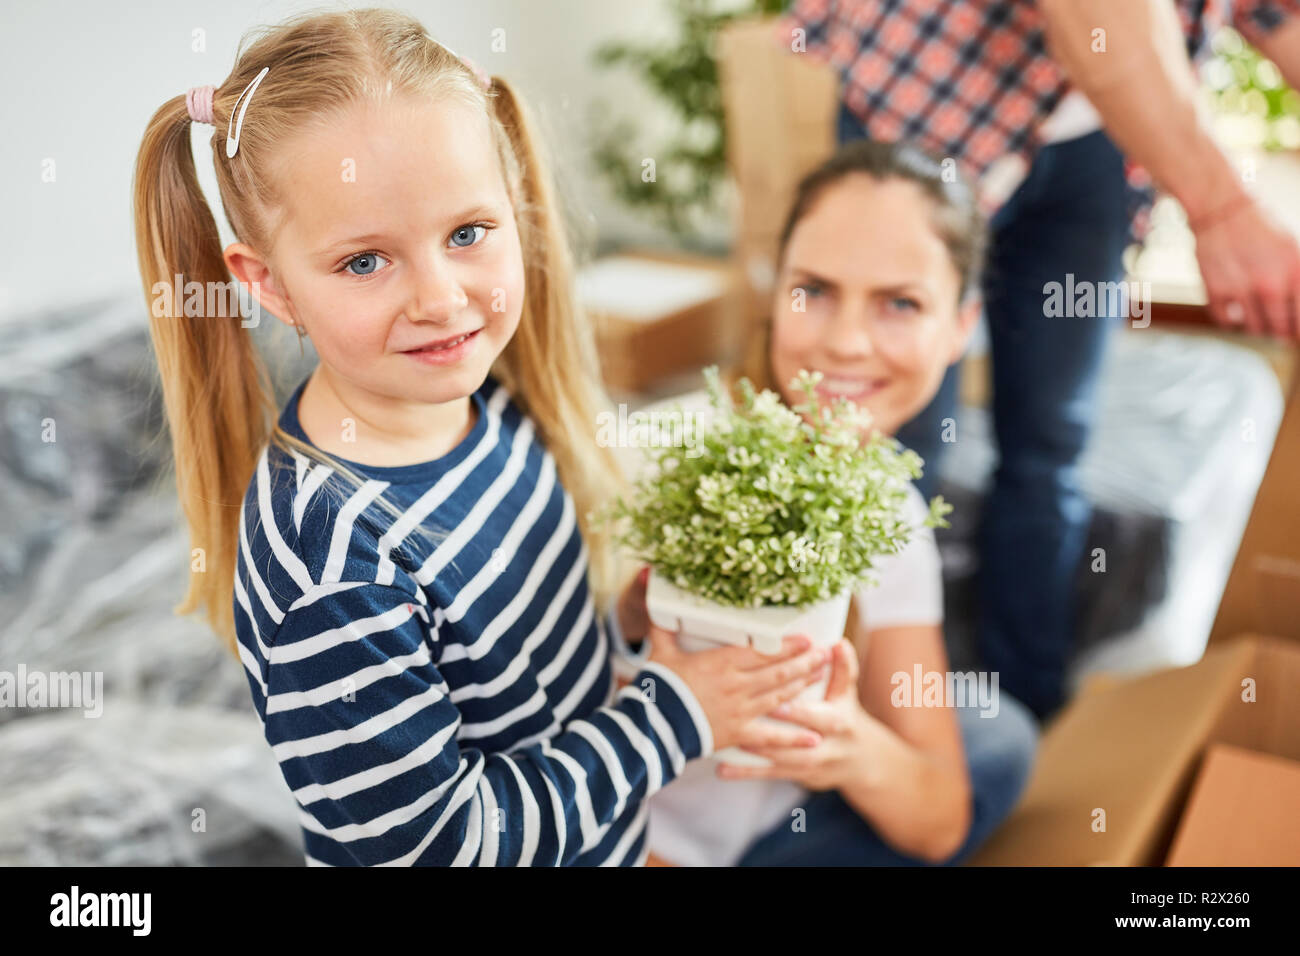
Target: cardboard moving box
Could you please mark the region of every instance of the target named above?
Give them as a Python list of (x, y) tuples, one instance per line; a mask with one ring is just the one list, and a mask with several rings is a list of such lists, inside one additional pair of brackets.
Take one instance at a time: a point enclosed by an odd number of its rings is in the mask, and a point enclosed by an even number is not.
[(732, 359), (738, 348), (734, 270), (727, 261), (639, 252), (599, 258), (578, 273), (578, 294), (595, 330), (604, 381), (610, 389), (642, 393), (668, 378), (715, 363), (724, 364)]
[(1300, 762), (1218, 743), (1209, 748), (1174, 841), (1167, 866), (1300, 866)]
[(728, 166), (739, 198), (734, 249), (748, 298), (746, 314), (754, 318), (766, 311), (776, 268), (776, 245), (800, 178), (834, 152), (839, 79), (834, 69), (818, 60), (790, 52), (789, 39), (779, 35), (779, 17), (735, 20), (720, 31), (716, 44), (720, 89), (723, 100)]
[[(1294, 760), (1300, 759), (1300, 642), (1275, 638), (1243, 637), (1212, 645), (1197, 664), (1097, 686), (1076, 698), (1045, 731), (1032, 779), (1018, 807), (984, 847), (969, 861), (970, 865), (1159, 865), (1164, 861), (1206, 748), (1218, 742)], [(1289, 833), (1300, 833), (1300, 821), (1291, 820)]]

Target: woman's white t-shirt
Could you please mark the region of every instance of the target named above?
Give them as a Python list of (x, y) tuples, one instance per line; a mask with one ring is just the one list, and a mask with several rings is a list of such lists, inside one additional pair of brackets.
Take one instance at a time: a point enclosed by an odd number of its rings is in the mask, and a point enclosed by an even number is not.
[[(649, 799), (648, 838), (651, 853), (667, 862), (687, 866), (733, 866), (755, 839), (780, 824), (792, 822), (792, 811), (804, 801), (809, 791), (788, 780), (728, 780), (717, 777), (717, 762), (706, 759), (689, 762), (679, 776)], [(936, 625), (942, 622), (942, 588), (940, 560), (932, 529), (922, 526), (929, 511), (920, 493), (910, 486), (906, 507), (914, 531), (908, 545), (900, 552), (876, 561), (877, 586), (864, 589), (854, 596), (863, 633), (886, 627), (909, 625)], [(707, 395), (701, 391), (676, 399), (686, 411), (707, 411)], [(665, 403), (646, 410), (658, 410), (673, 403)]]

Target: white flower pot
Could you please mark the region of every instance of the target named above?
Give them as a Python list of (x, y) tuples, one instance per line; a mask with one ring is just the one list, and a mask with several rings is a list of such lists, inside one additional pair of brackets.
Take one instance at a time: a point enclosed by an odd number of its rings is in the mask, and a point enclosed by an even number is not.
[[(655, 626), (678, 633), (678, 645), (688, 653), (730, 645), (751, 646), (763, 654), (776, 655), (780, 650), (784, 636), (800, 634), (808, 636), (816, 647), (829, 647), (837, 643), (844, 635), (850, 596), (848, 592), (832, 599), (803, 607), (769, 606), (754, 608), (736, 608), (704, 599), (679, 588), (652, 570), (648, 581), (646, 598), (648, 614)], [(715, 758), (729, 764), (743, 766), (765, 766), (771, 763), (768, 759), (736, 747), (729, 747), (715, 752)], [(829, 678), (824, 678), (799, 693), (797, 700), (823, 699)], [(765, 717), (760, 719), (791, 725), (775, 718)]]

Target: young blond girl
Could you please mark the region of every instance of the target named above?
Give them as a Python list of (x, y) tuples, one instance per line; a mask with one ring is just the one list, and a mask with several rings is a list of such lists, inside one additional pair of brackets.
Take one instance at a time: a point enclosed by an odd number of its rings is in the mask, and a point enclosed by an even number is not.
[[(310, 864), (633, 864), (645, 860), (646, 799), (713, 748), (760, 739), (754, 719), (817, 679), (827, 662), (799, 638), (776, 660), (742, 649), (684, 656), (661, 632), (632, 686), (615, 691), (605, 634), (644, 615), (633, 587), (606, 613), (612, 573), (586, 516), (608, 495), (617, 468), (593, 438), (601, 396), (590, 333), (571, 300), (569, 255), (545, 167), (519, 100), (506, 82), (481, 73), (428, 36), (417, 21), (391, 11), (363, 10), (300, 17), (261, 33), (219, 86), (171, 98), (151, 119), (140, 151), (135, 186), (138, 251), (147, 296), (158, 282), (247, 283), (262, 308), (311, 338), (320, 362), (277, 415), (267, 375), (239, 318), (156, 312), (151, 324), (175, 455), (178, 487), (194, 545), (207, 557), (179, 611), (201, 609), (245, 667), (256, 710), (300, 811)], [(210, 146), (223, 206), (237, 240), (224, 250), (196, 178), (189, 140), (193, 121), (215, 126)]]

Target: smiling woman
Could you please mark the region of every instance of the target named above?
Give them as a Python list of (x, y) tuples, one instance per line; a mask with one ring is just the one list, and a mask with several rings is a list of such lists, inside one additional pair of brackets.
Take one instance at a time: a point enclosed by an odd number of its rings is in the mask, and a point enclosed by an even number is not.
[[(1027, 779), (1037, 734), (1028, 711), (1004, 693), (985, 710), (940, 700), (907, 707), (894, 693), (897, 674), (949, 672), (944, 640), (941, 565), (923, 497), (904, 476), (903, 512), (915, 530), (908, 542), (870, 561), (878, 586), (855, 589), (845, 640), (838, 641), (826, 690), (819, 700), (799, 699), (773, 714), (813, 739), (800, 744), (772, 729), (772, 740), (744, 750), (767, 760), (763, 766), (691, 767), (651, 800), (651, 844), (657, 862), (684, 865), (906, 865), (959, 862), (977, 847), (1010, 810)], [(762, 328), (746, 371), (810, 417), (797, 373), (803, 369), (824, 374), (815, 387), (821, 398), (848, 398), (871, 416), (862, 429), (891, 434), (930, 401), (948, 365), (959, 357), (978, 311), (970, 291), (983, 239), (983, 222), (965, 185), (945, 181), (939, 164), (907, 146), (864, 142), (842, 149), (802, 181), (783, 233), (771, 317)], [(844, 534), (845, 546), (867, 551), (866, 536)], [(698, 393), (679, 399), (686, 409), (699, 407)], [(878, 512), (869, 519), (877, 526), (890, 519)]]
[(926, 404), (917, 395), (932, 394), (947, 366), (959, 358), (980, 311), (976, 287), (986, 241), (985, 229), (971, 190), (918, 149), (899, 144), (861, 141), (846, 146), (801, 181), (779, 237), (777, 278), (768, 315), (760, 320), (744, 364), (730, 375), (733, 384), (744, 375), (761, 388), (780, 389), (791, 405), (799, 400), (788, 385), (800, 368), (823, 372), (820, 392), (827, 398), (846, 397), (868, 409), (881, 429), (891, 434)]

